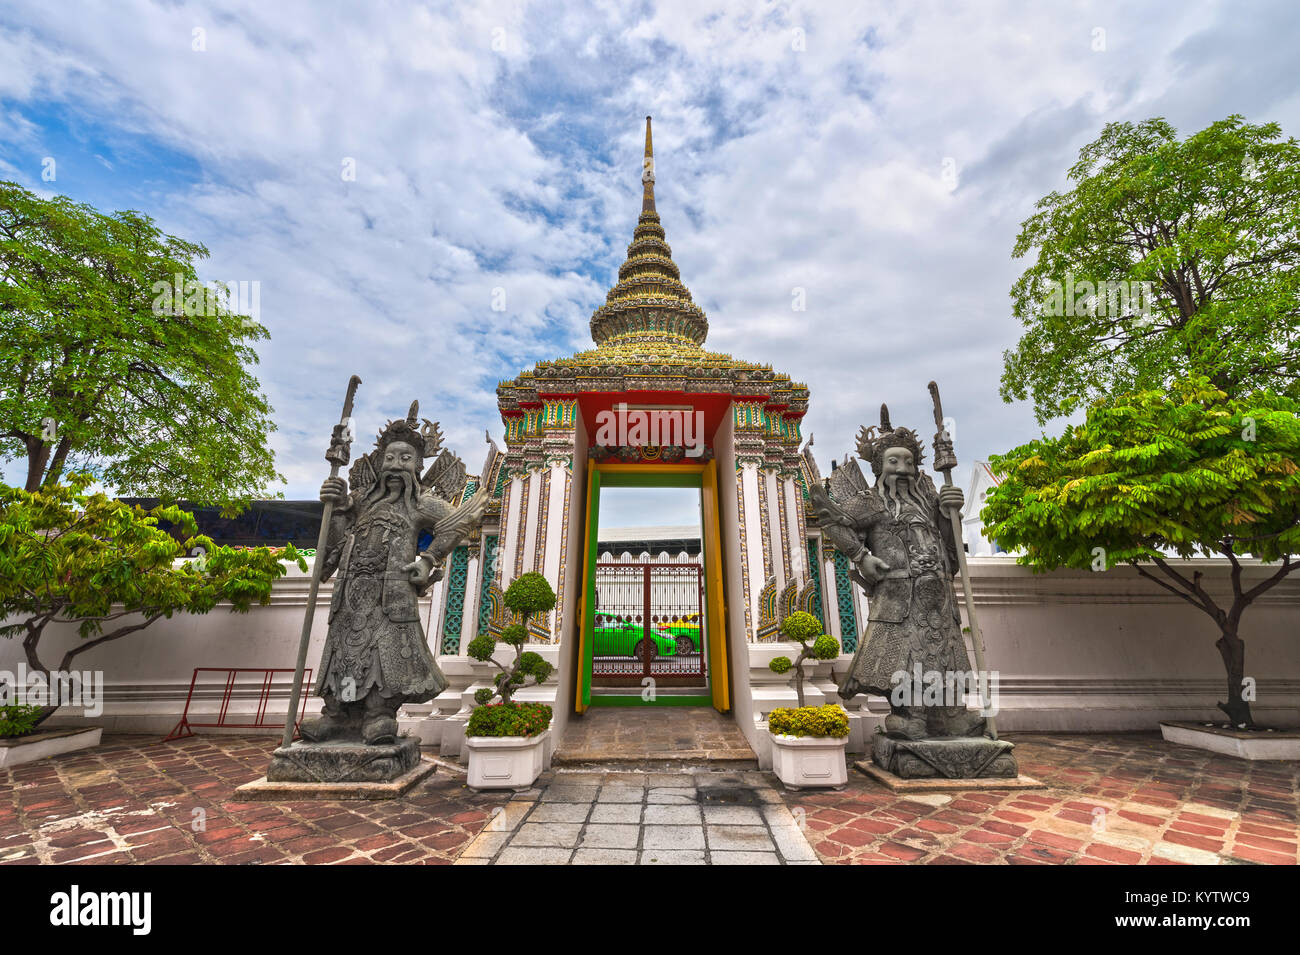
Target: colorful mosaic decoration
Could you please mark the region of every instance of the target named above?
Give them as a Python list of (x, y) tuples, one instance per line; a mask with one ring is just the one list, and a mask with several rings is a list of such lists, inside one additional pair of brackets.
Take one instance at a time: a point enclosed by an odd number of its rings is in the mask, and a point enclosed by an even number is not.
[(486, 535), (483, 540), (482, 553), (482, 582), (480, 590), (480, 595), (478, 617), (478, 633), (484, 633), (488, 632), (492, 611), (490, 591), (494, 584), (498, 549), (499, 537), (495, 535)]
[(852, 584), (850, 580), (848, 558), (836, 549), (834, 553), (835, 575), (835, 586), (842, 637), (842, 645), (844, 653), (852, 653), (856, 651), (858, 639), (858, 622), (852, 594)]
[(807, 551), (811, 582), (811, 595), (808, 601), (808, 606), (804, 608), (822, 621), (824, 628), (827, 623), (823, 608), (821, 580), (821, 562), (819, 558), (820, 550), (816, 538), (807, 538)]
[(468, 576), (469, 547), (463, 544), (453, 550), (447, 576), (448, 583), (447, 600), (444, 618), (441, 652), (445, 654), (458, 654), (460, 650), (464, 605)]

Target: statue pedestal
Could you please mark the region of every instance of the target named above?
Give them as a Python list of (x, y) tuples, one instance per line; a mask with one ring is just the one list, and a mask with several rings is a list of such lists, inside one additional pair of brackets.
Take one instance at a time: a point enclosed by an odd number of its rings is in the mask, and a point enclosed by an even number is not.
[(417, 738), (404, 737), (394, 744), (369, 746), (359, 742), (296, 743), (275, 749), (266, 777), (240, 787), (237, 791), (242, 799), (381, 799), (399, 797), (436, 770), (436, 763), (422, 758)]
[(1014, 746), (1010, 742), (982, 737), (956, 737), (913, 740), (893, 739), (878, 730), (872, 741), (872, 759), (875, 765), (901, 779), (953, 779), (1014, 778), (1018, 777), (1018, 767), (1012, 752)]

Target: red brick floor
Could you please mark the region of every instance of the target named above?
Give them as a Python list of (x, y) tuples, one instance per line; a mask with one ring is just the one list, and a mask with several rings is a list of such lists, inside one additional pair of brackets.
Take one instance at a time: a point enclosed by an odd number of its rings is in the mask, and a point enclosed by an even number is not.
[(206, 736), (160, 744), (155, 736), (106, 736), (101, 747), (0, 771), (0, 864), (75, 863), (245, 864), (250, 863), (387, 863), (449, 864), (482, 829), (496, 807), (506, 804), (510, 795), (477, 795), (463, 785), (464, 778), (440, 767), (435, 774), (402, 799), (385, 801), (234, 802), (234, 788), (263, 775), (277, 740), (268, 737)]
[[(845, 791), (784, 793), (785, 801), (823, 861), (857, 863), (1125, 864), (1234, 863), (1296, 864), (1300, 827), (1300, 768), (1291, 763), (1242, 761), (1165, 743), (1155, 734), (1069, 735), (1011, 734), (1023, 772), (1048, 784), (1045, 790), (896, 795), (854, 770)], [(401, 800), (367, 802), (238, 803), (232, 800), (235, 787), (263, 774), (276, 740), (266, 737), (200, 737), (164, 744), (149, 736), (108, 736), (99, 748), (0, 771), (0, 864), (73, 863), (447, 863), (456, 858), (511, 795), (474, 794), (463, 785), (464, 777), (443, 768)]]
[(1156, 734), (1071, 735), (1010, 734), (1023, 773), (1049, 785), (1047, 789), (1003, 792), (974, 790), (947, 794), (906, 795), (893, 793), (852, 768), (848, 787), (841, 792), (787, 792), (784, 797), (822, 861), (856, 864), (1210, 864), (1239, 863), (1296, 864), (1300, 822), (1300, 765), (1284, 762), (1251, 762), (1166, 743)]

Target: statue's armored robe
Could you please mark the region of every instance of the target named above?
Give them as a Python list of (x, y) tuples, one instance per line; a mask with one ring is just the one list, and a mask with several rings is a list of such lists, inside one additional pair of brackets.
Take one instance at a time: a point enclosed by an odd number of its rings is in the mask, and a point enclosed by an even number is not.
[[(426, 493), (415, 508), (405, 501), (366, 504), (354, 497), (352, 508), (333, 523), (325, 567), (325, 576), (338, 567), (317, 688), (318, 695), (361, 702), (373, 687), (391, 704), (428, 702), (449, 685), (429, 649), (420, 621), (417, 594), (404, 567), (416, 558), (420, 533), (434, 528), (447, 505)], [(360, 517), (350, 519), (360, 509)]]
[[(895, 515), (892, 504), (872, 508), (864, 525), (867, 549), (891, 568), (873, 588), (854, 573), (868, 594), (868, 625), (839, 691), (845, 699), (864, 692), (890, 697), (901, 670), (911, 685), (918, 668), (922, 675), (938, 672), (940, 681), (971, 671), (952, 584), (958, 561), (950, 524), (940, 512), (934, 492), (923, 486), (918, 489), (927, 506), (904, 503)], [(921, 705), (922, 700), (913, 698), (907, 705)]]

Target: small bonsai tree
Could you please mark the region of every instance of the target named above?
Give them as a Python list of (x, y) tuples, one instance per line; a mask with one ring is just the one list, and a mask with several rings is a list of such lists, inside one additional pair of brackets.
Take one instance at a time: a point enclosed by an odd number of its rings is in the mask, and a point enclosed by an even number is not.
[(503, 703), (509, 703), (515, 688), (523, 685), (530, 675), (536, 684), (544, 683), (554, 668), (537, 653), (523, 650), (527, 637), (527, 626), (530, 616), (554, 609), (557, 597), (543, 575), (531, 571), (520, 576), (507, 588), (504, 599), (508, 609), (521, 615), (522, 622), (506, 627), (499, 636), (501, 641), (515, 648), (516, 656), (509, 669), (493, 659), (497, 640), (490, 634), (482, 634), (471, 642), (467, 650), (469, 656), (481, 662), (491, 662), (501, 670), (494, 680), (495, 688), (482, 688), (475, 693), (475, 702), (483, 706), (499, 695)]
[(783, 674), (794, 668), (793, 684), (796, 690), (799, 708), (805, 707), (804, 676), (801, 665), (805, 659), (830, 660), (838, 656), (840, 649), (839, 643), (833, 636), (824, 633), (821, 621), (813, 615), (805, 611), (796, 611), (788, 616), (782, 624), (780, 633), (788, 639), (799, 644), (802, 650), (793, 662), (786, 656), (779, 656), (770, 661), (769, 668), (777, 674)]

